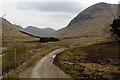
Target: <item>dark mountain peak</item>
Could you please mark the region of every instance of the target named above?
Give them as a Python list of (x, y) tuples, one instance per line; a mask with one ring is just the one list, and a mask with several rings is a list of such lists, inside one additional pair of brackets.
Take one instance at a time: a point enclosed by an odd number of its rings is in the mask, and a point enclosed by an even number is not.
[(101, 8), (105, 8), (110, 6), (111, 4), (106, 3), (104, 2), (100, 2), (102, 3), (98, 3), (91, 6), (91, 7), (94, 6), (92, 7), (96, 7), (99, 8), (97, 7)]
[(44, 29), (56, 31), (55, 29), (51, 28), (44, 28)]
[(29, 28), (39, 29), (44, 30), (52, 30), (57, 31), (55, 29), (51, 28), (38, 28), (34, 26), (30, 26), (26, 27), (26, 29)]
[(31, 26), (27, 26), (26, 29), (29, 28), (36, 28), (38, 27)]
[(98, 3), (94, 5), (108, 5), (108, 3), (102, 2)]
[[(101, 14), (97, 15), (96, 14), (103, 11), (107, 11), (113, 15), (113, 17), (117, 16), (111, 13), (111, 8), (114, 7), (110, 4), (102, 2), (103, 3), (98, 3), (91, 6), (86, 9), (78, 14), (72, 21), (71, 19), (71, 21), (68, 25), (67, 27), (69, 27), (69, 26), (78, 22), (90, 19), (92, 19), (99, 16)], [(102, 13), (101, 15), (103, 15)], [(95, 17), (95, 15), (96, 15), (96, 16)]]

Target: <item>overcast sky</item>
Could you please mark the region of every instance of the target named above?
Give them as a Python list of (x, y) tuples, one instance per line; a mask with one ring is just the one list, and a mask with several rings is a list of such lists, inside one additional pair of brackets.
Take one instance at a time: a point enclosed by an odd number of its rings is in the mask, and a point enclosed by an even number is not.
[(25, 0), (3, 0), (1, 1), (0, 2), (0, 16), (4, 15), (6, 12), (6, 14), (5, 18), (11, 22), (11, 23), (20, 25), (25, 28), (25, 27), (30, 26), (35, 26), (41, 28), (46, 28), (51, 27), (49, 28), (59, 29), (67, 26), (70, 21), (80, 12), (84, 10), (86, 8), (94, 4), (101, 2), (105, 2), (113, 4), (117, 4), (119, 0)]

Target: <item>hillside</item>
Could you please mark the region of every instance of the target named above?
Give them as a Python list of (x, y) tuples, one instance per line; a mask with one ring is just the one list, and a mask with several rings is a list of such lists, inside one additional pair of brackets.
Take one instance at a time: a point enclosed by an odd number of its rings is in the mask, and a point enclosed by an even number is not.
[(93, 5), (89, 7), (83, 11), (78, 14), (75, 18), (71, 20), (67, 27), (64, 28), (59, 30), (55, 33), (54, 32), (54, 36), (61, 37), (74, 37), (89, 36), (107, 36), (109, 35), (108, 30), (109, 25), (111, 24), (114, 18), (116, 18), (117, 14), (117, 5), (113, 4), (102, 3), (98, 3), (98, 4)]
[(24, 29), (31, 33), (38, 36), (45, 37), (51, 36), (51, 34), (52, 34), (57, 30), (55, 30), (51, 28), (41, 28), (41, 29), (33, 26), (29, 26), (26, 28)]
[[(19, 42), (24, 41), (30, 41), (39, 40), (39, 38), (36, 38), (29, 35), (25, 34), (19, 31), (23, 31), (27, 33), (27, 31), (26, 31), (21, 27), (15, 27), (18, 25), (14, 25), (10, 23), (10, 22), (3, 18), (2, 19), (2, 40), (5, 41), (10, 42), (15, 41)], [(30, 32), (29, 34), (31, 34)]]

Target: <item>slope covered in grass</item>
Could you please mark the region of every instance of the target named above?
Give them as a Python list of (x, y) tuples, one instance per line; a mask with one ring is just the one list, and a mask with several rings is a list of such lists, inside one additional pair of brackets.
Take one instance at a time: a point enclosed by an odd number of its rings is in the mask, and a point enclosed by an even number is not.
[(87, 8), (81, 12), (74, 18), (72, 19), (68, 25), (68, 26), (57, 31), (56, 32), (54, 35), (58, 37), (63, 37), (61, 38), (68, 37), (75, 37), (90, 36), (109, 36), (109, 31), (108, 29), (110, 24), (112, 23), (113, 19), (117, 17), (117, 11), (118, 13), (117, 6), (116, 4), (115, 4), (99, 3), (97, 4), (95, 4)]
[(21, 32), (20, 31), (20, 30), (24, 31), (23, 30), (27, 33), (27, 31), (26, 31), (22, 28), (15, 27), (17, 26), (10, 23), (10, 22), (3, 18), (2, 19), (2, 41), (10, 42), (14, 41), (12, 42), (16, 41), (17, 42), (27, 41), (30, 41), (39, 40), (39, 38), (36, 38), (29, 35), (25, 34)]

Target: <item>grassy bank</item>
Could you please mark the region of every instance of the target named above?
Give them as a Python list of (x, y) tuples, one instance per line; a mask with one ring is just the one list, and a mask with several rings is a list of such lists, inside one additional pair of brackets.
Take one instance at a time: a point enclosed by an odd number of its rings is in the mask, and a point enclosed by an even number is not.
[(6, 49), (3, 51), (2, 62), (2, 68), (3, 66), (2, 70), (3, 74), (4, 74), (8, 73), (11, 69), (15, 69), (16, 67), (29, 60), (33, 54), (28, 50), (31, 50), (29, 46), (27, 44), (21, 43), (23, 44), (17, 44), (19, 43), (15, 44), (11, 43), (13, 44), (7, 44), (5, 45)]
[(117, 69), (119, 69), (119, 65), (120, 61), (118, 57), (118, 50), (120, 46), (119, 47), (116, 43), (112, 43), (109, 42), (105, 43), (96, 44), (84, 47), (78, 47), (71, 49), (69, 49), (57, 55), (57, 57), (55, 59), (54, 63), (59, 67), (66, 73), (70, 75), (72, 77), (76, 79), (80, 79), (87, 80), (91, 79), (94, 80), (102, 79), (103, 80), (119, 80), (119, 78), (120, 74), (119, 76), (120, 71)]
[(35, 55), (31, 58), (32, 59), (22, 65), (18, 67), (14, 70), (11, 70), (8, 76), (8, 78), (18, 78), (18, 75), (25, 70), (30, 67), (33, 67), (37, 61), (41, 59), (43, 57), (48, 54), (52, 51), (56, 49), (58, 49), (58, 47), (53, 47), (55, 48), (49, 48), (51, 49), (44, 50), (40, 53)]
[[(4, 47), (6, 47), (6, 50), (3, 51), (2, 62), (2, 68), (3, 66), (2, 71), (4, 76), (5, 74), (9, 73), (8, 77), (11, 78), (17, 78), (19, 73), (20, 73), (30, 67), (34, 66), (35, 63), (47, 54), (52, 51), (58, 48), (59, 47), (52, 47), (52, 48), (45, 46), (46, 47), (36, 45), (39, 43), (4, 43)], [(15, 58), (15, 52), (16, 54), (16, 61)], [(15, 64), (16, 62), (16, 66)]]

